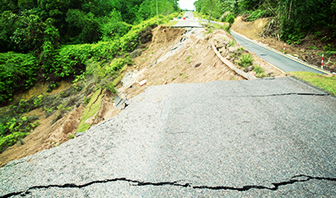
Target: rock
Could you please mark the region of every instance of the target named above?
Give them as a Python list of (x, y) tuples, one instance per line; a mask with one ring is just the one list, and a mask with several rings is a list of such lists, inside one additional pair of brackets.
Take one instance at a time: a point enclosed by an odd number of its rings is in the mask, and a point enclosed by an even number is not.
[(229, 43), (229, 40), (227, 39), (228, 40), (224, 40), (223, 43), (226, 47)]
[(254, 70), (254, 66), (250, 66), (245, 69), (246, 71), (247, 69), (247, 72), (253, 71)]
[(220, 44), (216, 47), (217, 51), (218, 51), (225, 46), (222, 45), (224, 44)]
[(271, 77), (275, 77), (275, 76), (273, 72), (271, 72), (267, 74), (269, 75), (267, 76)]
[(229, 52), (234, 52), (236, 51), (241, 47), (237, 46), (237, 43), (233, 48), (232, 46), (228, 48)]
[(138, 49), (134, 50), (134, 51), (130, 53), (130, 56), (133, 58), (137, 58), (135, 57), (141, 56), (142, 49), (141, 51), (141, 49)]
[(202, 63), (197, 63), (194, 67), (196, 68), (202, 65), (200, 64)]
[(121, 81), (121, 85), (124, 87), (129, 87), (133, 84), (135, 83), (136, 79), (136, 72), (130, 72), (126, 74)]

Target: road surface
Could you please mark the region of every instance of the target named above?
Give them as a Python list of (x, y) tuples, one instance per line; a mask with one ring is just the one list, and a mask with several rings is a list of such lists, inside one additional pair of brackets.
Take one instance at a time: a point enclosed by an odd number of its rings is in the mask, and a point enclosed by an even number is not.
[(192, 12), (190, 11), (186, 11), (183, 17), (189, 17), (185, 19), (187, 20), (180, 19), (178, 23), (173, 26), (173, 27), (178, 28), (191, 27), (198, 28), (202, 28), (202, 25), (199, 24), (198, 20), (195, 19)]
[(292, 78), (283, 78), (246, 81), (220, 81), (196, 84), (176, 84), (148, 87), (145, 92), (131, 99), (128, 107), (118, 115), (93, 127), (81, 135), (59, 146), (9, 163), (0, 169), (0, 197), (151, 197), (334, 197), (336, 190), (336, 99), (325, 93)]

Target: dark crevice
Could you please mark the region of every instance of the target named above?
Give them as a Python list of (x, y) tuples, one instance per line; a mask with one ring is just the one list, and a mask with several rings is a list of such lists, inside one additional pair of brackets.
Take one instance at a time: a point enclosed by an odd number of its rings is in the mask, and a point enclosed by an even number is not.
[(247, 95), (233, 96), (235, 95), (230, 96), (228, 95), (223, 97), (269, 97), (286, 96), (294, 95), (303, 96), (329, 96), (329, 94), (325, 93), (318, 94), (314, 93), (282, 93), (280, 94), (273, 94), (257, 95)]
[(26, 190), (22, 191), (14, 192), (1, 196), (0, 198), (5, 198), (18, 195), (23, 196), (30, 194), (31, 190), (43, 189), (54, 188), (84, 188), (93, 184), (106, 183), (120, 181), (129, 182), (131, 186), (164, 186), (168, 185), (170, 186), (185, 187), (189, 187), (195, 189), (223, 190), (247, 191), (253, 189), (259, 189), (270, 190), (275, 191), (279, 189), (279, 187), (302, 182), (306, 182), (310, 180), (332, 181), (336, 181), (336, 178), (324, 177), (316, 177), (304, 175), (297, 175), (292, 177), (289, 181), (285, 181), (277, 183), (272, 183), (273, 187), (268, 187), (260, 185), (247, 185), (242, 187), (220, 186), (216, 186), (196, 185), (194, 186), (190, 183), (185, 183), (183, 184), (179, 183), (183, 180), (171, 182), (148, 182), (133, 180), (125, 178), (119, 178), (100, 180), (92, 181), (81, 185), (72, 183), (60, 185), (55, 185), (35, 186), (31, 187)]

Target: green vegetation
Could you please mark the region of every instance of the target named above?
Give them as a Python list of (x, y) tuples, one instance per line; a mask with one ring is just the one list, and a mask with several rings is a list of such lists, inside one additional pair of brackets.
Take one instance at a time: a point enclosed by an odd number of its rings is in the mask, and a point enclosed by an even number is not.
[[(41, 0), (37, 1), (27, 0), (8, 0), (0, 2), (0, 106), (8, 105), (14, 95), (30, 88), (37, 82), (49, 84), (48, 91), (50, 92), (59, 86), (61, 80), (70, 80), (74, 83), (67, 91), (56, 96), (48, 95), (35, 96), (28, 100), (22, 100), (7, 108), (0, 116), (0, 152), (26, 136), (36, 127), (35, 121), (39, 117), (27, 117), (23, 114), (42, 107), (47, 116), (57, 113), (53, 122), (55, 122), (79, 103), (78, 93), (84, 89), (86, 98), (80, 101), (90, 107), (90, 113), (95, 113), (100, 104), (99, 98), (96, 102), (94, 97), (87, 97), (94, 89), (107, 89), (114, 93), (114, 87), (122, 78), (121, 73), (127, 66), (133, 64), (132, 59), (128, 54), (141, 45), (151, 40), (151, 29), (159, 24), (163, 24), (180, 15), (181, 11), (178, 7), (177, 0), (158, 0), (159, 19), (156, 18), (156, 1), (148, 0), (131, 0), (127, 1), (117, 0), (84, 0), (80, 1), (74, 0)], [(86, 129), (82, 122), (81, 130)], [(68, 97), (67, 102), (62, 99)]]
[(188, 55), (185, 60), (187, 63), (188, 64), (192, 63), (191, 62), (191, 56)]
[(230, 47), (234, 47), (235, 45), (235, 41), (233, 40), (229, 40), (228, 46), (229, 44)]
[(171, 27), (177, 24), (179, 22), (177, 21), (172, 20), (170, 21), (169, 22), (162, 25), (163, 26), (167, 27)]
[(259, 78), (261, 78), (266, 77), (266, 73), (265, 75), (264, 70), (261, 66), (257, 65), (255, 67), (254, 65), (254, 69), (252, 70), (256, 72), (256, 76)]
[(240, 61), (238, 64), (242, 67), (247, 68), (247, 67), (252, 65), (254, 60), (251, 54), (249, 53), (245, 53), (247, 54), (241, 54), (240, 59), (239, 57)]
[(7, 53), (0, 53), (0, 104), (5, 102), (11, 99), (15, 91), (22, 89), (27, 89), (31, 87), (37, 80), (37, 73), (38, 69), (37, 60), (33, 55), (29, 54), (21, 54), (13, 52), (9, 52)]
[(328, 77), (324, 75), (318, 74), (311, 72), (291, 72), (290, 74), (300, 79), (310, 83), (327, 91), (336, 96), (336, 76)]
[[(72, 78), (83, 73), (86, 69), (85, 63), (89, 58), (93, 58), (97, 61), (107, 61), (123, 54), (134, 50), (141, 42), (142, 33), (157, 25), (156, 14), (156, 2), (149, 0), (142, 1), (136, 0), (123, 1), (119, 0), (108, 0), (104, 1), (96, 0), (90, 1), (62, 0), (58, 1), (46, 0), (35, 1), (29, 0), (22, 1), (9, 0), (0, 2), (1, 7), (0, 14), (0, 104), (4, 104), (11, 100), (13, 93), (32, 87), (36, 81), (50, 81), (49, 91), (57, 87), (57, 83), (64, 78)], [(165, 23), (177, 16), (179, 10), (176, 0), (158, 0), (159, 15), (159, 23)]]
[(83, 113), (82, 113), (80, 122), (77, 129), (77, 132), (83, 132), (87, 130), (88, 130), (91, 125), (92, 124), (86, 124), (85, 121), (91, 117), (95, 115), (95, 114), (98, 110), (100, 106), (102, 96), (101, 91), (101, 89), (99, 89), (93, 94), (91, 99), (89, 103), (86, 107)]
[[(268, 34), (279, 37), (284, 41), (290, 44), (300, 44), (305, 37), (314, 33), (315, 31), (315, 36), (323, 43), (327, 44), (331, 42), (335, 43), (336, 37), (336, 0), (316, 0), (318, 1), (304, 0), (300, 1), (296, 0), (246, 0), (242, 1), (202, 0), (198, 0), (193, 3), (199, 16), (210, 15), (214, 17), (215, 21), (220, 19), (228, 22), (232, 25), (232, 16), (244, 15), (245, 20), (252, 21), (264, 17), (273, 17), (269, 26)], [(336, 47), (333, 47), (332, 50), (324, 50), (327, 51), (336, 51)]]
[(14, 118), (9, 119), (5, 122), (0, 124), (0, 134), (3, 138), (0, 138), (0, 151), (2, 151), (9, 146), (13, 145), (14, 144), (29, 134), (38, 124), (38, 122), (33, 123), (34, 120), (36, 120), (36, 117), (29, 117), (23, 116), (18, 118), (12, 117)]
[(230, 29), (235, 20), (235, 18), (234, 14), (231, 13), (227, 15), (226, 20), (229, 24), (229, 27)]
[(205, 34), (207, 34), (211, 33), (215, 30), (217, 29), (221, 29), (226, 31), (230, 34), (232, 34), (228, 31), (230, 30), (230, 26), (228, 26), (225, 24), (222, 25), (217, 23), (204, 23), (204, 27), (208, 30)]

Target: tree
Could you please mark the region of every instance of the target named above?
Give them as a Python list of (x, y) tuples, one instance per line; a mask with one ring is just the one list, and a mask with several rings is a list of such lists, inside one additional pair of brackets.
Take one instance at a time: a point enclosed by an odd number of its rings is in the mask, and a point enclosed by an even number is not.
[(211, 0), (211, 4), (212, 4), (210, 13), (208, 22), (210, 23), (213, 9), (215, 2), (215, 0)]

